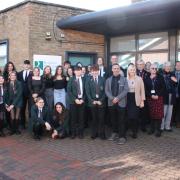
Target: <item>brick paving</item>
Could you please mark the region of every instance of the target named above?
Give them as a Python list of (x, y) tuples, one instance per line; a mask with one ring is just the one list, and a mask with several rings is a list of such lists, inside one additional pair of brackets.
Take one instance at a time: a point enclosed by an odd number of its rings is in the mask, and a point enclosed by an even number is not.
[(162, 137), (158, 138), (144, 134), (140, 134), (137, 140), (128, 137), (128, 142), (124, 145), (118, 145), (114, 142), (104, 141), (98, 139), (92, 140), (87, 136), (82, 140), (78, 139), (72, 140), (68, 138), (61, 140), (53, 140), (45, 136), (41, 141), (36, 141), (29, 136), (26, 132), (19, 136), (8, 136), (4, 138), (0, 138), (0, 180), (11, 180), (16, 179), (21, 180), (46, 180), (50, 179), (77, 180), (92, 180), (116, 179), (139, 180), (176, 180), (180, 179), (180, 130), (178, 129), (171, 133), (164, 133)]

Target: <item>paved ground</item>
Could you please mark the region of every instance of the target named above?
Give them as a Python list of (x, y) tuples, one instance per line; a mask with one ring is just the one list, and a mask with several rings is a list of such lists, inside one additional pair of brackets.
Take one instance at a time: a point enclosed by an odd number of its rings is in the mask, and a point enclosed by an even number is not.
[(77, 139), (73, 140), (68, 138), (61, 140), (53, 140), (46, 137), (39, 142), (32, 139), (27, 133), (23, 133), (23, 135), (17, 136), (8, 136), (4, 138), (0, 138), (0, 180), (9, 180), (13, 179), (24, 180), (50, 180), (48, 179), (74, 180), (78, 179), (83, 180), (119, 179), (136, 180), (146, 180), (153, 179), (151, 180), (180, 179), (180, 130), (176, 130), (171, 133), (164, 133), (162, 138), (157, 138), (144, 134), (140, 134), (138, 139), (134, 140), (128, 137), (128, 143), (124, 145), (118, 145), (114, 142), (104, 141), (97, 139), (92, 141), (88, 136), (82, 140)]

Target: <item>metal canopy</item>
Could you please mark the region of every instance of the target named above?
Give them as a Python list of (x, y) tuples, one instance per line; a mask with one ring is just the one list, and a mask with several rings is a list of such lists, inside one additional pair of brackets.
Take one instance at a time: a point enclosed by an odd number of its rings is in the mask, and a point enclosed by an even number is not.
[(148, 0), (143, 2), (135, 3), (129, 6), (115, 8), (107, 10), (97, 12), (93, 12), (80, 15), (57, 21), (57, 26), (62, 29), (70, 29), (87, 32), (106, 35), (110, 36), (114, 36), (127, 34), (147, 32), (157, 31), (161, 31), (171, 29), (175, 29), (180, 28), (180, 0)]

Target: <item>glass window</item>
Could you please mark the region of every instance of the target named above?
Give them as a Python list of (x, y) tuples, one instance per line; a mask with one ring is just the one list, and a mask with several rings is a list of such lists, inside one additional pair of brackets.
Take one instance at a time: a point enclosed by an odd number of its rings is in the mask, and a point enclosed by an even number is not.
[(128, 54), (118, 55), (118, 61), (121, 67), (124, 67), (122, 68), (126, 69), (130, 63), (134, 63), (135, 65), (135, 55), (131, 53)]
[(159, 65), (160, 69), (164, 63), (164, 62), (168, 61), (168, 52), (166, 53), (145, 53), (139, 54), (139, 58), (144, 60), (146, 62), (150, 61), (152, 63), (157, 63)]
[(4, 67), (7, 62), (7, 42), (3, 42), (2, 44), (0, 41), (0, 67)]
[(126, 36), (122, 37), (119, 37), (111, 38), (110, 43), (110, 51), (113, 52), (121, 52), (130, 51), (134, 51), (136, 50), (135, 45), (135, 36)]
[(151, 50), (155, 50), (168, 49), (168, 34), (167, 32), (163, 32), (161, 33), (145, 34), (139, 35), (139, 51)]

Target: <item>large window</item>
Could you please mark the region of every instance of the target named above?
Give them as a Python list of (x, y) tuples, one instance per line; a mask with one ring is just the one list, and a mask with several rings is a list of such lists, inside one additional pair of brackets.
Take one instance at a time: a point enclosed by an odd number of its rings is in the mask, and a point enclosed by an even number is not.
[(111, 47), (110, 50), (112, 52), (121, 52), (134, 51), (136, 50), (135, 45), (135, 36), (126, 36), (122, 37), (119, 37), (111, 38), (110, 47)]
[(91, 64), (94, 64), (97, 57), (97, 54), (95, 53), (91, 53), (75, 52), (66, 52), (66, 59), (70, 61), (72, 66), (74, 66), (78, 64), (79, 63), (80, 63), (84, 66), (87, 66)]
[(151, 50), (151, 51), (155, 50), (159, 50), (168, 49), (168, 33), (166, 32), (162, 32), (164, 33), (157, 33), (149, 34), (145, 34), (139, 35), (139, 51), (147, 51)]
[(4, 67), (8, 60), (8, 41), (0, 41), (0, 67)]
[[(134, 63), (138, 59), (142, 59), (146, 62), (149, 61), (153, 63), (155, 62), (159, 64), (160, 68), (161, 67), (163, 63), (169, 60), (169, 43), (168, 32), (157, 32), (159, 33), (140, 34), (135, 36), (114, 37), (110, 39), (110, 51), (111, 55), (116, 54), (118, 55), (119, 63), (123, 68), (127, 68), (128, 64), (130, 63)], [(179, 41), (179, 50), (180, 48), (180, 39)], [(180, 57), (180, 52), (179, 54), (179, 59)]]

